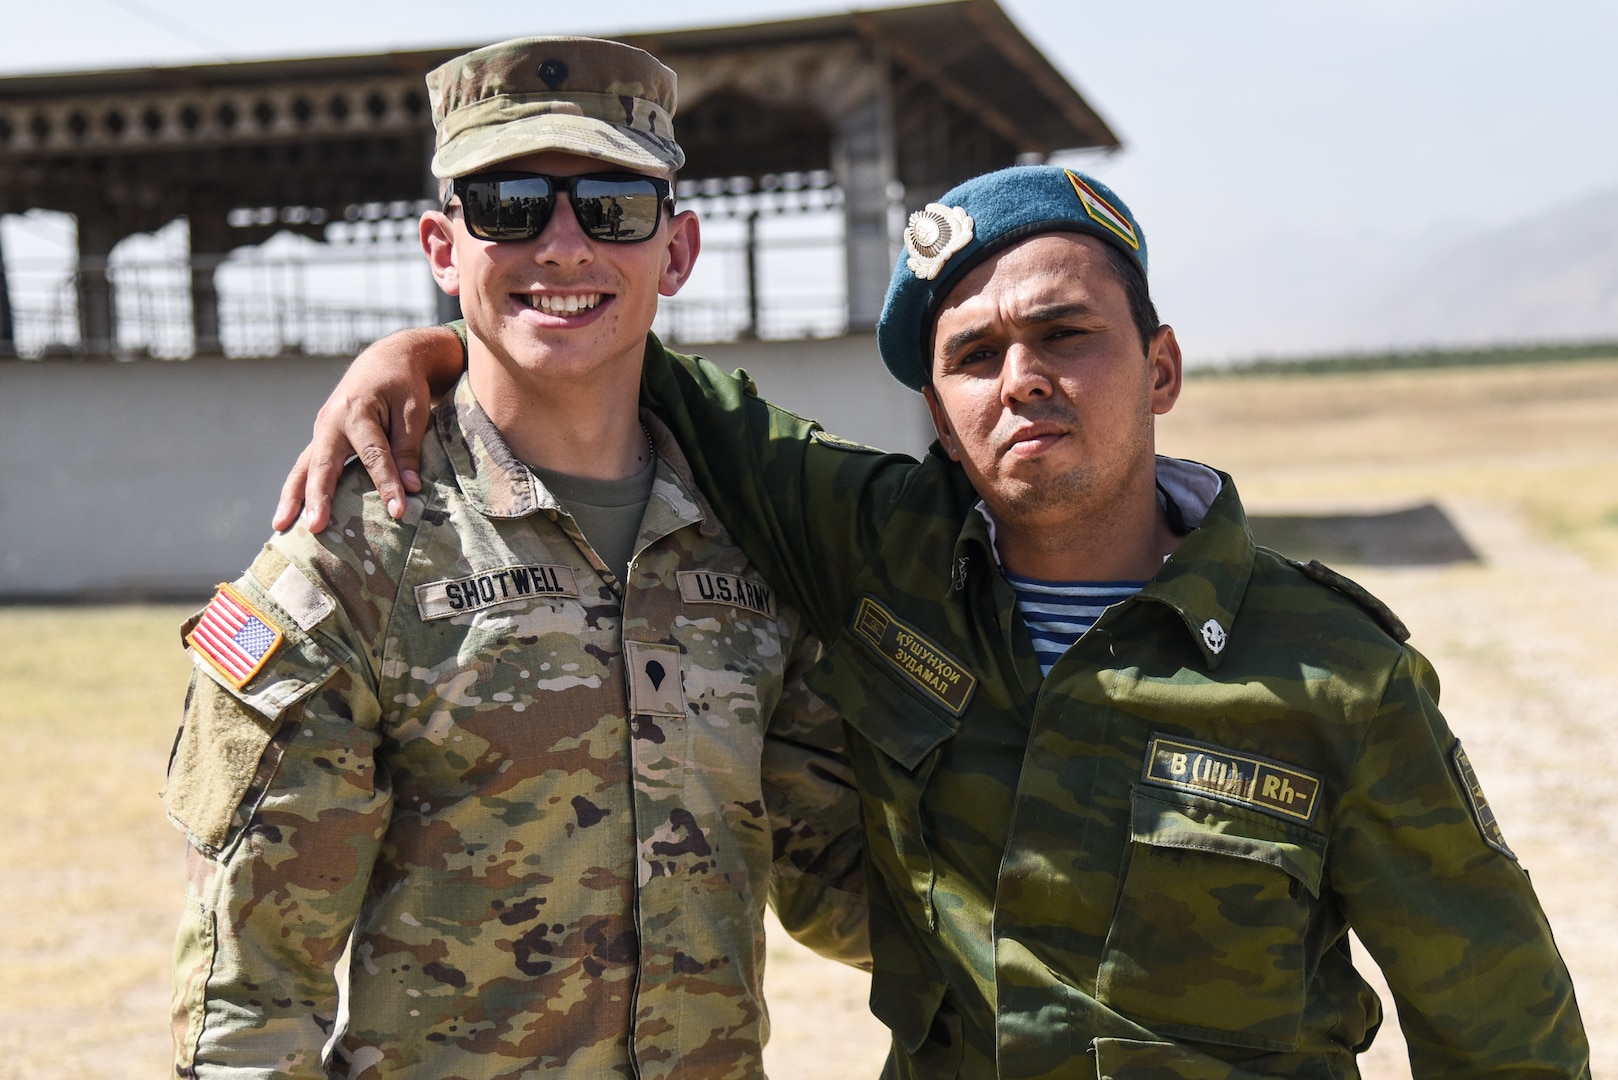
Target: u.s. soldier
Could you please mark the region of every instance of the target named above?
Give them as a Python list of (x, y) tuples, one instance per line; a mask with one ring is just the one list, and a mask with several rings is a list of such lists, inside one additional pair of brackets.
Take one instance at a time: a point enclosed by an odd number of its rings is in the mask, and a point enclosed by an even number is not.
[(416, 1077), (579, 1076), (744, 1078), (762, 1075), (762, 910), (768, 891), (784, 923), (850, 962), (863, 958), (857, 808), (835, 716), (812, 701), (799, 677), (820, 651), (799, 615), (773, 595), (709, 510), (668, 430), (636, 407), (641, 361), (658, 300), (684, 283), (699, 249), (697, 221), (672, 205), (674, 74), (640, 49), (593, 39), (537, 38), (502, 43), (453, 59), (428, 76), (446, 209), (422, 215), (421, 238), (435, 277), (467, 315), (469, 370), (430, 419), (418, 495), (390, 510), (357, 469), (342, 477), (330, 528), (281, 534), (185, 628), (196, 667), (164, 802), (189, 839), (188, 905), (177, 948), (173, 1010), (177, 1076)]
[[(925, 395), (939, 439), (924, 462), (853, 447), (760, 400), (749, 383), (698, 361), (649, 348), (642, 397), (667, 419), (742, 545), (829, 645), (809, 685), (847, 721), (871, 859), (872, 1008), (893, 1032), (890, 1077), (1352, 1077), (1383, 1016), (1348, 947), (1352, 928), (1389, 981), (1416, 1077), (1587, 1077), (1589, 1053), (1569, 977), (1532, 889), (1437, 703), (1438, 680), (1395, 616), (1345, 577), (1254, 546), (1232, 477), (1200, 464), (1155, 455), (1154, 423), (1181, 394), (1181, 348), (1149, 300), (1145, 235), (1122, 200), (1096, 180), (1058, 167), (1022, 167), (976, 177), (912, 217), (878, 330), (882, 358), (896, 378)], [(376, 430), (354, 426), (356, 445), (380, 444)], [(447, 334), (433, 362), (455, 370)]]

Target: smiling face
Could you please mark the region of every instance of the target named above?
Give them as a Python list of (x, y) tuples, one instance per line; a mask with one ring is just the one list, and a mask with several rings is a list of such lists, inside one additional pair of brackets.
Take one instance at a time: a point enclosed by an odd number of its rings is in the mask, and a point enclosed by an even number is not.
[(1089, 528), (1123, 514), (1139, 519), (1144, 504), (1155, 514), (1154, 416), (1170, 410), (1180, 389), (1180, 354), (1171, 329), (1162, 326), (1144, 346), (1131, 317), (1126, 293), (1099, 240), (1078, 234), (1046, 233), (1028, 239), (975, 266), (945, 297), (934, 323), (931, 350), (932, 384), (924, 390), (941, 442), (951, 458), (960, 462), (1002, 529), (1010, 532), (1065, 528), (1080, 520)]
[[(558, 204), (540, 235), (528, 241), (490, 242), (471, 237), (459, 212), (423, 214), (421, 226), (422, 242), (441, 288), (459, 297), (468, 328), (470, 361), (476, 367), (491, 361), (500, 371), (485, 373), (517, 390), (607, 383), (619, 388), (638, 379), (640, 361), (660, 296), (674, 296), (690, 274), (700, 243), (697, 221), (690, 212), (664, 218), (653, 238), (635, 244), (594, 241), (583, 233), (570, 205)], [(567, 176), (621, 170), (594, 159), (565, 153), (545, 152), (501, 162), (498, 171)]]

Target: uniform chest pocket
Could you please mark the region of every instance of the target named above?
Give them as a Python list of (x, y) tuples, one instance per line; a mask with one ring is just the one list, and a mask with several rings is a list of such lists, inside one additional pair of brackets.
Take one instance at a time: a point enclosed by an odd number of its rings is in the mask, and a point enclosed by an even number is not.
[(1304, 936), (1318, 898), (1324, 863), (1324, 837), (1253, 811), (1191, 796), (1161, 796), (1136, 789), (1131, 796), (1131, 847), (1097, 981), (1100, 1000), (1165, 1036), (1276, 1051), (1295, 1049), (1305, 996), (1307, 971)]

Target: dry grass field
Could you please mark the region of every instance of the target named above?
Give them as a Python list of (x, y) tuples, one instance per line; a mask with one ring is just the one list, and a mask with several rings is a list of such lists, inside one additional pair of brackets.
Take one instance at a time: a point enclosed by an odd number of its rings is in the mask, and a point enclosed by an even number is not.
[[(1576, 982), (1600, 1077), (1618, 1069), (1618, 817), (1610, 813), (1618, 782), (1618, 697), (1618, 361), (1308, 377), (1190, 378), (1181, 406), (1163, 422), (1161, 446), (1233, 472), (1251, 509), (1274, 513), (1363, 513), (1436, 502), (1481, 558), (1445, 566), (1338, 566), (1390, 602), (1443, 676), (1446, 714), (1467, 745), (1512, 844), (1531, 871)], [(167, 1069), (166, 966), (179, 903), (181, 848), (156, 801), (187, 669), (176, 642), (180, 608), (0, 608), (0, 973), (0, 1078), (158, 1076)], [(769, 985), (775, 1031), (768, 1062), (776, 1079), (874, 1076), (883, 1051), (882, 1033), (863, 1011), (863, 977), (807, 956), (777, 933), (772, 939)], [(1372, 1080), (1408, 1076), (1391, 1022), (1363, 1067)]]

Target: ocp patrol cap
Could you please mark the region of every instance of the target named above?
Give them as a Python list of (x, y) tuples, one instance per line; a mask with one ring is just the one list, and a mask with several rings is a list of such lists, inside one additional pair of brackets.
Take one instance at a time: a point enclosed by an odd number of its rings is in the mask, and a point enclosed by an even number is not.
[(676, 141), (672, 124), (677, 98), (675, 73), (647, 52), (619, 42), (585, 37), (551, 36), (508, 40), (463, 54), (432, 70), (426, 78), (437, 139), (431, 170), (440, 180), (465, 176), (506, 160), (541, 151), (570, 152), (640, 172), (676, 172), (684, 163), (684, 153)]
[(1017, 166), (978, 176), (946, 192), (939, 200), (910, 215), (904, 234), (904, 251), (896, 263), (877, 328), (878, 344), (885, 367), (903, 384), (918, 391), (930, 381), (930, 336), (937, 310), (957, 282), (973, 268), (995, 254), (1031, 236), (1048, 232), (1070, 232), (1095, 236), (1117, 249), (1146, 275), (1147, 249), (1144, 234), (1126, 205), (1106, 185), (1082, 173), (1055, 166)]

